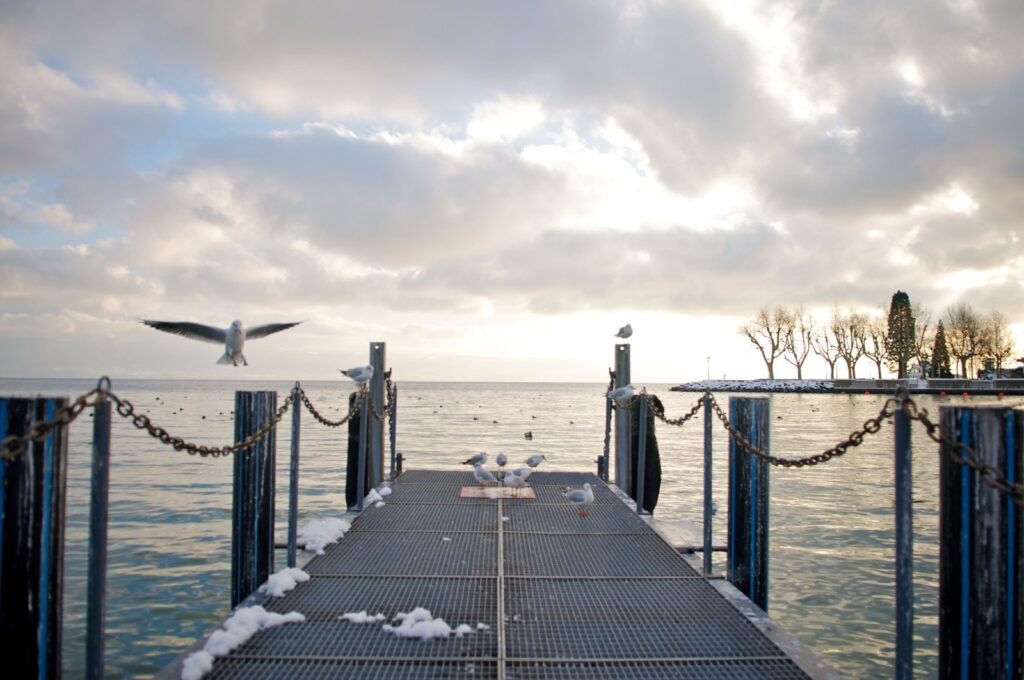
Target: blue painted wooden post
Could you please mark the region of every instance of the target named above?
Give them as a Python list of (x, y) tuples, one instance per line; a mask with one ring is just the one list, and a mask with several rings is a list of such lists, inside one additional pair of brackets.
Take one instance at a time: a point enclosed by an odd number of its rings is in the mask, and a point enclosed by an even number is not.
[[(632, 465), (631, 450), (631, 427), (630, 410), (626, 408), (615, 408), (615, 445), (616, 459), (615, 484), (627, 494), (632, 487), (630, 474)], [(615, 389), (630, 384), (630, 344), (615, 344)]]
[[(0, 586), (0, 651), (5, 677), (46, 679), (61, 677), (63, 567), (67, 456), (67, 428), (55, 428), (44, 441), (30, 443), (23, 453), (0, 463)], [(25, 434), (34, 422), (52, 420), (59, 409), (69, 404), (67, 398), (0, 398), (0, 434)]]
[(110, 401), (105, 399), (95, 406), (93, 424), (92, 467), (90, 502), (90, 519), (88, 573), (86, 663), (86, 677), (92, 680), (100, 680), (104, 675), (105, 600), (106, 588), (108, 516), (109, 504), (109, 476), (112, 410)]
[(895, 676), (897, 680), (910, 680), (913, 676), (913, 532), (912, 509), (912, 472), (910, 422), (907, 412), (902, 403), (894, 413), (895, 477), (896, 598), (896, 671)]
[[(1006, 494), (982, 484), (978, 473), (953, 461), (945, 444), (940, 453), (940, 528), (939, 677), (1020, 680), (1024, 674), (1024, 532), (1021, 508)], [(1021, 483), (1024, 462), (1024, 411), (1001, 407), (940, 407), (940, 422), (956, 442), (969, 446), (979, 461), (991, 466), (1012, 483)]]
[(297, 382), (292, 392), (292, 426), (290, 452), (288, 530), (287, 567), (295, 567), (297, 562), (297, 527), (299, 480), (300, 446), (301, 387)]
[[(264, 438), (248, 449), (234, 455), (234, 482), (232, 528), (232, 566), (231, 607), (235, 607), (265, 582), (273, 570), (274, 542), (274, 509), (276, 430), (272, 430)], [(240, 442), (258, 431), (274, 418), (277, 406), (276, 391), (253, 392), (235, 391), (235, 443)]]
[[(728, 580), (761, 609), (767, 610), (769, 561), (769, 464), (738, 446), (734, 438), (730, 438), (729, 462), (730, 466), (729, 492), (728, 557)], [(770, 399), (730, 397), (730, 422), (732, 427), (759, 449), (769, 452)]]
[[(374, 371), (369, 386), (368, 398), (372, 400), (373, 409), (378, 414), (382, 414), (385, 407), (385, 380), (386, 342), (371, 342), (369, 359)], [(383, 480), (385, 443), (384, 434), (384, 423), (373, 417), (370, 421), (369, 426), (368, 457), (367, 464), (370, 472), (369, 483), (371, 488), (379, 486)]]
[(638, 460), (636, 472), (636, 512), (639, 514), (644, 514), (644, 499), (646, 472), (646, 448), (647, 430), (648, 398), (645, 394), (640, 397), (639, 412), (639, 417), (640, 427), (638, 433)]

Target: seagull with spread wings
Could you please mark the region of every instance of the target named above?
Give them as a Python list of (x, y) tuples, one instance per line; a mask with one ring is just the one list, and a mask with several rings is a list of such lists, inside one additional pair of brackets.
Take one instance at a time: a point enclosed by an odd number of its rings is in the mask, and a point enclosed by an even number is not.
[(216, 363), (238, 365), (239, 359), (246, 367), (248, 363), (242, 351), (247, 340), (258, 339), (295, 326), (302, 322), (266, 324), (245, 329), (240, 320), (234, 320), (226, 330), (192, 322), (173, 322), (142, 319), (142, 323), (155, 329), (196, 340), (224, 345), (225, 351), (223, 355)]

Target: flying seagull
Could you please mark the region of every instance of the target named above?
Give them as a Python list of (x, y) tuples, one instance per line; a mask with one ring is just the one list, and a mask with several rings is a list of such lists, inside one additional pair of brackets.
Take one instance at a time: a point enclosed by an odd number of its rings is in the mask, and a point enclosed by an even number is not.
[(173, 322), (142, 319), (142, 323), (158, 330), (205, 342), (224, 344), (225, 350), (223, 356), (215, 363), (238, 365), (239, 359), (246, 367), (248, 363), (242, 351), (247, 340), (258, 339), (295, 326), (302, 322), (266, 324), (245, 329), (241, 321), (235, 319), (227, 330), (190, 322)]
[(631, 337), (633, 330), (631, 324), (627, 324), (620, 328), (614, 337), (625, 339)]
[(369, 365), (365, 366), (356, 367), (345, 370), (338, 369), (341, 373), (351, 379), (357, 384), (361, 385), (369, 381), (373, 376), (374, 370), (372, 366)]
[(594, 494), (589, 483), (585, 483), (582, 489), (577, 489), (564, 492), (563, 494), (571, 504), (577, 508), (580, 517), (585, 517), (587, 513), (584, 507), (593, 503), (595, 499)]

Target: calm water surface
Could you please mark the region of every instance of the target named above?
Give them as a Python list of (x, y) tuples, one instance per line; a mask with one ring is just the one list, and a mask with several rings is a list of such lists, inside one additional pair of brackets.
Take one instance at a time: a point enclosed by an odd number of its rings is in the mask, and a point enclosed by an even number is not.
[[(229, 598), (231, 459), (204, 459), (171, 450), (115, 416), (111, 473), (107, 633), (107, 670), (109, 677), (150, 676), (218, 622), (226, 612)], [(772, 469), (770, 615), (846, 677), (892, 677), (894, 648), (894, 564), (892, 428), (888, 426), (858, 449), (826, 465), (798, 470)], [(549, 469), (591, 471), (603, 445), (603, 384), (399, 383), (398, 446), (410, 467), (455, 469), (467, 454), (477, 450), (504, 451), (515, 461), (538, 451), (547, 454)], [(292, 383), (118, 380), (113, 388), (173, 434), (201, 444), (219, 445), (231, 442), (234, 389), (277, 389), (283, 399)], [(937, 450), (918, 427), (914, 432), (916, 667), (918, 677), (934, 677), (937, 663)], [(885, 397), (865, 395), (773, 395), (771, 444), (775, 454), (798, 458), (828, 448), (879, 412)], [(82, 676), (84, 664), (85, 567), (87, 556), (90, 418), (72, 424), (68, 487), (65, 607), (65, 671), (70, 678)], [(702, 427), (699, 418), (682, 428), (658, 427), (664, 478), (656, 518), (700, 522), (702, 509)], [(324, 428), (303, 414), (300, 520), (344, 512), (344, 432)], [(78, 395), (95, 385), (90, 381), (56, 381), (0, 379), (2, 394)], [(306, 393), (329, 417), (338, 418), (345, 409), (347, 384), (305, 382)], [(719, 507), (726, 508), (726, 433), (715, 425), (714, 488)], [(287, 432), (279, 437), (278, 536), (285, 536), (287, 485)], [(681, 415), (700, 395), (668, 392), (668, 385), (647, 386), (664, 400), (669, 415)], [(715, 519), (716, 544), (724, 544), (726, 516), (721, 511)], [(919, 400), (936, 415), (940, 400), (922, 396)]]

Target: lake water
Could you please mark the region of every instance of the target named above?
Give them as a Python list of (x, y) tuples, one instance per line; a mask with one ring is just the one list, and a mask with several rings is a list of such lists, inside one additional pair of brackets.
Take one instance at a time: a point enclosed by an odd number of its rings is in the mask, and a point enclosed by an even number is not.
[[(112, 454), (106, 664), (109, 677), (152, 675), (220, 620), (228, 608), (232, 460), (198, 458), (166, 447), (115, 415)], [(846, 677), (892, 677), (894, 649), (894, 551), (892, 429), (889, 425), (859, 448), (825, 465), (800, 470), (772, 468), (769, 614)], [(404, 454), (407, 468), (459, 468), (458, 462), (474, 451), (506, 452), (514, 462), (539, 451), (547, 455), (546, 469), (593, 471), (603, 445), (604, 384), (399, 383), (398, 449)], [(211, 445), (231, 443), (234, 390), (277, 389), (283, 399), (291, 383), (115, 380), (113, 389), (177, 437)], [(914, 430), (916, 675), (933, 678), (937, 664), (937, 449), (917, 426)], [(771, 444), (775, 454), (799, 458), (832, 446), (879, 412), (885, 397), (866, 395), (791, 395), (773, 395)], [(85, 414), (71, 428), (67, 520), (64, 665), (68, 678), (83, 674), (91, 419)], [(699, 417), (682, 428), (657, 426), (664, 476), (656, 518), (700, 522), (702, 511), (702, 425)], [(299, 521), (344, 512), (344, 431), (327, 429), (303, 413)], [(95, 385), (90, 381), (0, 380), (0, 394), (77, 396)], [(303, 386), (315, 404), (331, 418), (344, 413), (348, 384), (310, 381)], [(727, 434), (715, 423), (714, 488), (719, 507), (726, 508)], [(278, 536), (285, 536), (287, 492), (287, 428), (279, 435)], [(668, 392), (669, 385), (647, 385), (664, 400), (669, 416), (681, 415), (700, 395)], [(716, 544), (725, 544), (725, 511), (715, 517)], [(956, 403), (956, 399), (916, 398), (936, 416), (939, 403)]]

